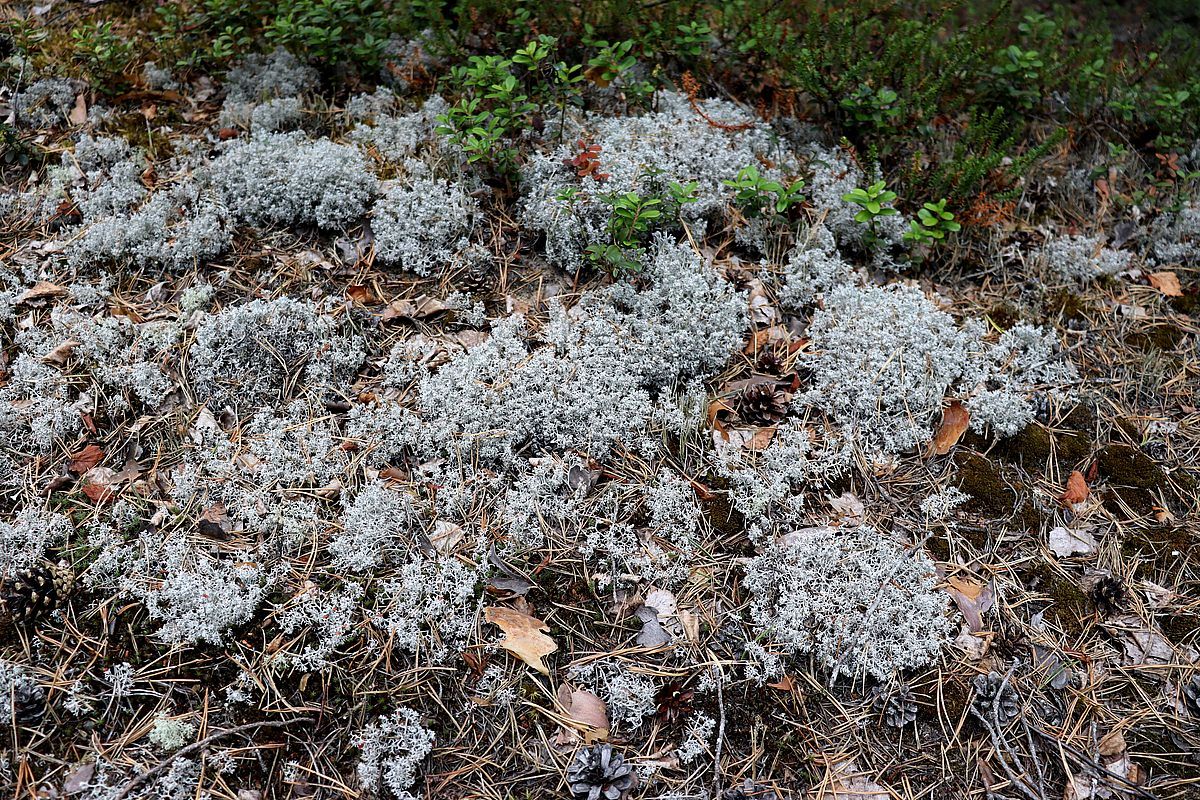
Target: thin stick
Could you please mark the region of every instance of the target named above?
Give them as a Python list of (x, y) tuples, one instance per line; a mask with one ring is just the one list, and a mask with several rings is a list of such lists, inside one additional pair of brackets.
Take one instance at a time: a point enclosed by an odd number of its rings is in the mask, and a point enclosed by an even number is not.
[(228, 736), (244, 734), (262, 728), (275, 728), (303, 722), (310, 723), (314, 720), (309, 717), (300, 717), (289, 720), (263, 721), (244, 725), (214, 733), (171, 754), (154, 767), (129, 781), (112, 800), (124, 800), (132, 792), (148, 781), (165, 771), (174, 761), (200, 751), (215, 741)]

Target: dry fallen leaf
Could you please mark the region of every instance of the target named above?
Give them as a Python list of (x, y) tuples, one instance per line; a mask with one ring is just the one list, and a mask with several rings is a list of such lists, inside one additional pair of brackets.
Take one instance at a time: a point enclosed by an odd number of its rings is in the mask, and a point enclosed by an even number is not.
[(423, 294), (414, 299), (400, 299), (392, 301), (384, 311), (381, 317), (382, 321), (386, 322), (397, 319), (426, 319), (447, 310), (451, 307), (438, 299)]
[(90, 469), (81, 476), (81, 489), (88, 498), (97, 503), (106, 503), (114, 501), (117, 496), (117, 485), (116, 472), (110, 468), (97, 466)]
[(1183, 294), (1180, 282), (1175, 272), (1171, 271), (1161, 271), (1148, 274), (1147, 277), (1151, 286), (1159, 290), (1164, 296), (1171, 297), (1179, 297)]
[(573, 688), (563, 683), (556, 694), (563, 713), (571, 727), (560, 730), (555, 742), (560, 745), (568, 745), (577, 741), (581, 733), (584, 744), (588, 745), (607, 739), (610, 729), (606, 705), (603, 700), (591, 691)]
[(941, 424), (930, 445), (929, 455), (945, 455), (960, 439), (968, 427), (970, 415), (960, 401), (954, 399), (944, 410)]
[(100, 463), (105, 456), (105, 452), (95, 444), (89, 444), (81, 450), (71, 454), (67, 466), (68, 471), (80, 475), (87, 472)]
[(64, 366), (79, 342), (73, 340), (66, 340), (42, 357), (42, 362), (58, 366)]
[(376, 303), (377, 299), (369, 287), (361, 284), (352, 284), (347, 286), (346, 291), (346, 296), (355, 303), (362, 305), (370, 305)]
[(34, 301), (60, 296), (65, 294), (67, 290), (64, 288), (48, 281), (38, 281), (34, 286), (26, 290), (16, 298), (16, 304), (22, 304)]
[(1118, 729), (1112, 731), (1103, 737), (1098, 744), (1098, 751), (1100, 755), (1106, 758), (1115, 758), (1124, 754), (1126, 750), (1126, 742), (1121, 731)]
[(780, 680), (774, 683), (765, 684), (770, 688), (772, 688), (786, 692), (791, 692), (795, 688), (795, 684), (792, 678), (785, 674)]
[(505, 607), (487, 607), (485, 611), (485, 620), (501, 627), (506, 637), (499, 643), (502, 647), (545, 675), (549, 676), (549, 670), (543, 661), (544, 657), (557, 651), (558, 647), (554, 640), (545, 634), (550, 629), (543, 621)]
[(860, 524), (865, 513), (865, 507), (861, 500), (854, 494), (850, 492), (845, 492), (839, 496), (830, 499), (830, 504), (838, 518), (847, 518), (851, 524)]
[(87, 122), (88, 114), (86, 101), (83, 93), (76, 96), (74, 105), (68, 117), (70, 123), (77, 126), (82, 125)]
[(1067, 486), (1061, 498), (1064, 502), (1070, 505), (1074, 505), (1086, 501), (1090, 494), (1090, 490), (1083, 474), (1079, 471), (1075, 470), (1070, 475), (1067, 481)]
[(947, 580), (947, 590), (964, 616), (968, 627), (971, 633), (979, 633), (983, 628), (982, 615), (992, 607), (994, 600), (994, 592), (990, 584), (981, 584), (971, 580), (955, 576)]

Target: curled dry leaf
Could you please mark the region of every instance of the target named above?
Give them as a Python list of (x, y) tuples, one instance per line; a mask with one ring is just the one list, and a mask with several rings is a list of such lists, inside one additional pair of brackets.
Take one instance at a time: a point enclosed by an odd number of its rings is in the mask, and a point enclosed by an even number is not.
[(557, 698), (563, 714), (570, 726), (560, 730), (556, 738), (556, 743), (560, 745), (572, 744), (582, 737), (584, 743), (588, 745), (607, 739), (610, 731), (610, 725), (606, 705), (602, 699), (591, 691), (575, 688), (563, 683), (558, 689)]
[(1061, 496), (1062, 500), (1069, 505), (1075, 505), (1086, 501), (1090, 495), (1090, 490), (1083, 474), (1079, 470), (1074, 470), (1068, 478), (1066, 489)]
[(386, 322), (398, 319), (410, 319), (417, 320), (431, 317), (450, 309), (445, 302), (423, 294), (414, 299), (401, 299), (392, 301), (383, 312), (381, 319)]
[(46, 281), (37, 281), (35, 285), (26, 290), (16, 298), (17, 305), (60, 296), (66, 294), (66, 289), (53, 283)]
[(360, 305), (370, 305), (378, 302), (377, 298), (368, 286), (360, 284), (352, 284), (347, 286), (346, 291), (347, 298)]
[(66, 340), (57, 346), (42, 358), (43, 363), (59, 366), (64, 366), (79, 343), (73, 340)]
[(929, 447), (929, 455), (945, 455), (961, 438), (967, 429), (971, 416), (959, 400), (953, 400), (943, 411), (942, 421)]
[(970, 632), (977, 633), (983, 629), (982, 615), (992, 607), (994, 600), (994, 592), (991, 584), (983, 584), (964, 578), (956, 576), (948, 579), (946, 588), (960, 610), (963, 614)]
[(505, 607), (487, 607), (485, 611), (485, 619), (501, 628), (505, 635), (500, 645), (527, 664), (545, 675), (549, 676), (549, 670), (544, 662), (544, 657), (557, 651), (558, 647), (554, 640), (544, 633), (550, 629), (543, 621), (536, 618)]

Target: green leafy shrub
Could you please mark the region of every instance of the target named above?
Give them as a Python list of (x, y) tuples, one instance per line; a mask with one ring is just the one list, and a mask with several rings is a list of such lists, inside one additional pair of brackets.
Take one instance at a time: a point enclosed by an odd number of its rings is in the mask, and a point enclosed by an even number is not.
[(748, 218), (757, 218), (765, 215), (785, 215), (790, 208), (803, 202), (805, 198), (802, 192), (804, 185), (803, 179), (799, 179), (786, 186), (780, 182), (763, 177), (753, 164), (741, 169), (735, 179), (722, 182), (737, 191), (733, 201)]
[(897, 198), (897, 194), (893, 191), (887, 190), (885, 181), (879, 181), (865, 188), (856, 188), (844, 195), (842, 199), (846, 202), (857, 204), (861, 208), (855, 215), (854, 220), (868, 227), (867, 240), (869, 244), (873, 244), (877, 239), (876, 229), (878, 220), (884, 217), (892, 216), (900, 213), (891, 205)]
[(904, 240), (919, 245), (929, 245), (944, 240), (949, 233), (958, 232), (961, 228), (961, 224), (955, 221), (955, 214), (946, 210), (947, 199), (943, 198), (936, 203), (927, 202), (917, 212), (917, 219), (910, 221), (909, 230), (904, 233)]

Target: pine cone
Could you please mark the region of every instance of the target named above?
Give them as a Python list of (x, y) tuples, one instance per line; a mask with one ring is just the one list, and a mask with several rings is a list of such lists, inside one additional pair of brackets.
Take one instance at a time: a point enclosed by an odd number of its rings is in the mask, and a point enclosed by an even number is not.
[[(1002, 727), (1008, 724), (1019, 716), (1021, 711), (1016, 693), (1011, 684), (1005, 685), (1004, 677), (995, 672), (991, 672), (986, 675), (978, 675), (973, 682), (975, 696), (972, 702), (971, 710), (989, 725), (995, 723)], [(1000, 689), (1004, 687), (1002, 695)]]
[(1122, 607), (1126, 598), (1126, 587), (1120, 579), (1113, 576), (1103, 576), (1097, 580), (1090, 590), (1090, 596), (1098, 611), (1106, 615), (1114, 613)]
[(11, 692), (12, 712), (16, 721), (20, 723), (33, 723), (40, 719), (46, 712), (46, 690), (33, 679), (24, 676), (13, 683)]
[(694, 691), (687, 689), (682, 681), (672, 680), (663, 686), (656, 694), (655, 699), (657, 710), (657, 717), (660, 722), (668, 723), (673, 722), (691, 712), (693, 708)]
[(768, 425), (779, 421), (784, 415), (786, 409), (784, 398), (771, 383), (759, 383), (747, 387), (738, 395), (736, 403), (736, 411), (744, 420), (757, 424)]
[(614, 751), (609, 743), (588, 746), (578, 751), (567, 773), (568, 781), (573, 797), (579, 800), (617, 800), (636, 784), (636, 776), (621, 754)]
[(498, 282), (498, 276), (493, 257), (490, 251), (477, 245), (472, 245), (462, 255), (463, 267), (454, 275), (453, 284), (455, 288), (473, 295), (482, 296), (490, 295), (494, 292)]
[(766, 347), (757, 354), (756, 365), (759, 371), (777, 375), (782, 372), (785, 361), (783, 355), (778, 349), (771, 347)]
[(918, 708), (909, 686), (905, 684), (900, 684), (895, 691), (890, 691), (885, 687), (876, 687), (873, 706), (878, 710), (883, 712), (886, 724), (892, 727), (900, 728), (916, 720)]
[(44, 562), (33, 566), (18, 570), (4, 581), (0, 599), (12, 619), (17, 622), (26, 622), (34, 619), (44, 612), (60, 607), (68, 600), (75, 586), (75, 574), (65, 562), (54, 564)]

